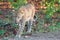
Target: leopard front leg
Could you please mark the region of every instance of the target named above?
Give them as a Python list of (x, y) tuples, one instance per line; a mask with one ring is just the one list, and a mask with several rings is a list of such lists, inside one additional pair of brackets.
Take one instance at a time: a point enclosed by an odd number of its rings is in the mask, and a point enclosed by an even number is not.
[(22, 34), (25, 26), (25, 21), (21, 19), (19, 23), (18, 22), (19, 28), (17, 34), (20, 38)]
[(29, 20), (28, 22), (28, 26), (27, 33), (31, 33), (32, 29), (33, 20)]

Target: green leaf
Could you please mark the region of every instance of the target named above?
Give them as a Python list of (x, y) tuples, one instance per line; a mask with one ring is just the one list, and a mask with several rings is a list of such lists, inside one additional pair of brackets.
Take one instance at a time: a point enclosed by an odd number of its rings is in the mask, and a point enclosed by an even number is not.
[(0, 30), (0, 35), (4, 35), (5, 31), (6, 30)]
[(12, 2), (12, 8), (13, 6), (16, 11), (18, 8), (26, 3), (26, 0), (17, 0), (17, 2)]
[(2, 11), (0, 11), (0, 16), (2, 13)]

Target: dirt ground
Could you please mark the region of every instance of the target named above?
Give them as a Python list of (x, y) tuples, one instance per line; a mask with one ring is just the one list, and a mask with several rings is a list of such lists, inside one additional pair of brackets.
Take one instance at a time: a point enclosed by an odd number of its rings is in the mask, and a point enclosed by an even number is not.
[(6, 39), (8, 38), (0, 39), (1, 40), (60, 40), (60, 32), (58, 31), (54, 32), (50, 32), (46, 33), (34, 33), (30, 36), (28, 37), (24, 37), (22, 36), (21, 38), (15, 37), (14, 39), (12, 38)]

